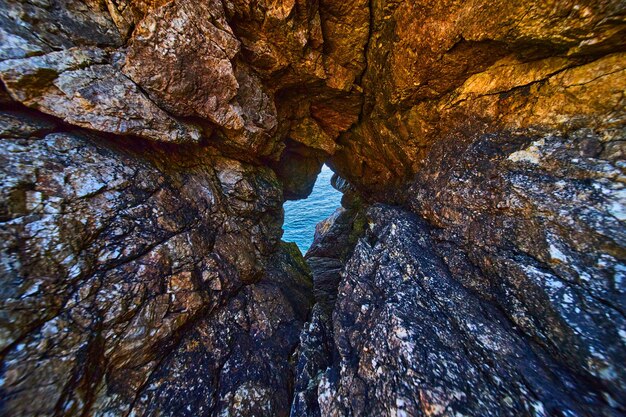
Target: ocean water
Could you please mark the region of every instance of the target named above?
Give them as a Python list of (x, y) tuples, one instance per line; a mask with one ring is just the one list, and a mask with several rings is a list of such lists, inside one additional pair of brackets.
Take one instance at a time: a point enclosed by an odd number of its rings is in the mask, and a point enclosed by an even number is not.
[(312, 243), (316, 224), (330, 216), (337, 208), (341, 206), (341, 200), (342, 194), (331, 186), (330, 181), (333, 174), (332, 170), (328, 166), (324, 165), (317, 179), (311, 194), (307, 199), (294, 201), (288, 201), (284, 203), (285, 217), (283, 228), (284, 232), (282, 240), (288, 242), (295, 242), (304, 255)]

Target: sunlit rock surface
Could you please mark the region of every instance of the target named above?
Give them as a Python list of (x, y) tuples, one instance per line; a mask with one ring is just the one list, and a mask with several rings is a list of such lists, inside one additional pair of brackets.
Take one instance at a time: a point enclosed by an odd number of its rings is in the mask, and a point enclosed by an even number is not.
[(502, 1), (469, 1), (447, 0), (438, 2), (414, 1), (373, 2), (371, 32), (366, 55), (368, 65), (363, 77), (364, 104), (360, 123), (340, 138), (341, 150), (333, 156), (334, 166), (342, 176), (369, 194), (376, 194), (378, 199), (402, 201), (406, 198), (405, 186), (423, 166), (435, 143), (453, 143), (481, 134), (517, 129), (545, 128), (550, 131), (564, 132), (579, 128), (599, 128), (624, 124), (624, 7), (623, 1), (519, 1), (514, 4)]
[[(624, 259), (625, 6), (623, 0), (497, 1), (373, 1), (301, 0), (255, 1), (0, 0), (0, 362), (0, 414), (10, 416), (198, 416), (619, 416), (626, 413)], [(280, 243), (283, 200), (307, 197), (324, 161), (338, 173), (333, 184), (344, 193), (342, 211), (320, 227), (306, 263), (294, 247)]]

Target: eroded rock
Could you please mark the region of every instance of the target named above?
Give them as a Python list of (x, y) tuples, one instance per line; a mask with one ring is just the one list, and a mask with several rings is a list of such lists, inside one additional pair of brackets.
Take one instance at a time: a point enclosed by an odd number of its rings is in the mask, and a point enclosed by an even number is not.
[(200, 129), (193, 125), (181, 122), (173, 118), (156, 105), (134, 84), (109, 62), (115, 58), (104, 50), (76, 48), (60, 52), (52, 52), (45, 55), (21, 59), (7, 60), (0, 63), (0, 76), (6, 87), (13, 97), (23, 103), (51, 115), (56, 116), (71, 124), (104, 132), (122, 135), (134, 135), (158, 141), (180, 143), (199, 142), (201, 135)]
[[(167, 149), (147, 144), (137, 148), (81, 131), (64, 131), (47, 123), (31, 122), (27, 114), (9, 114), (31, 128), (22, 127), (19, 140), (14, 129), (0, 141), (2, 165), (1, 221), (2, 245), (2, 413), (16, 416), (65, 414), (118, 415), (151, 415), (157, 406), (163, 416), (215, 408), (212, 398), (221, 398), (222, 409), (231, 409), (238, 400), (242, 415), (253, 409), (263, 416), (288, 414), (290, 377), (287, 362), (307, 314), (310, 286), (307, 267), (295, 260), (298, 252), (278, 245), (281, 232), (282, 190), (273, 172), (222, 157), (212, 149), (195, 146), (173, 154)], [(224, 362), (227, 356), (235, 368), (214, 367), (203, 373), (195, 365), (177, 369), (174, 363), (190, 344), (203, 347)], [(210, 386), (199, 386), (196, 394), (189, 383), (200, 380), (224, 379), (223, 389), (201, 396)], [(249, 347), (267, 344), (267, 353), (262, 360), (241, 344), (244, 339)], [(199, 335), (208, 333), (210, 343), (225, 343), (219, 352), (204, 343)], [(239, 374), (238, 365), (257, 375), (257, 382)], [(241, 393), (249, 389), (260, 394), (256, 404)], [(272, 406), (259, 405), (271, 398)]]
[[(0, 199), (2, 415), (212, 415), (373, 416), (442, 415), (617, 416), (625, 413), (624, 234), (624, 4), (621, 0), (518, 2), (472, 0), (379, 2), (322, 0), (243, 1), (131, 0), (50, 1), (0, 0), (0, 156), (2, 167)], [(294, 248), (279, 243), (283, 200), (307, 196), (324, 161), (347, 180), (335, 179), (345, 209), (321, 226), (308, 258), (315, 284)], [(311, 289), (317, 302), (309, 317)]]
[[(342, 270), (364, 230), (364, 208), (359, 205), (351, 205), (346, 208), (341, 207), (327, 219), (319, 223), (316, 228), (315, 239), (306, 255), (306, 261), (310, 267), (313, 275), (315, 304), (312, 310), (310, 318), (302, 330), (297, 354), (296, 375), (291, 417), (302, 416), (320, 416), (320, 399), (318, 398), (319, 386), (326, 371), (337, 357), (337, 353), (334, 342), (333, 312), (336, 306), (338, 287), (342, 277)], [(339, 189), (343, 189), (349, 194), (350, 184), (334, 175), (332, 184)]]
[[(322, 416), (359, 415), (557, 415), (562, 414), (615, 416), (621, 413), (611, 382), (599, 375), (581, 374), (581, 366), (564, 362), (481, 294), (466, 286), (459, 271), (449, 271), (446, 260), (449, 255), (430, 236), (434, 231), (413, 213), (385, 206), (375, 206), (367, 212), (371, 227), (357, 245), (345, 268), (333, 317), (334, 341), (339, 356), (318, 383), (318, 398)], [(551, 290), (549, 281), (535, 284), (548, 294)]]
[(367, 50), (367, 69), (363, 77), (364, 105), (360, 122), (339, 139), (340, 147), (333, 157), (333, 165), (339, 173), (368, 195), (376, 194), (378, 200), (403, 201), (405, 187), (422, 167), (432, 147), (439, 142), (453, 142), (479, 134), (541, 127), (551, 131), (566, 132), (580, 128), (600, 128), (623, 123), (624, 58), (622, 54), (624, 22), (622, 17), (625, 6), (620, 1), (556, 2), (541, 5), (531, 1), (512, 5), (496, 2), (450, 0), (438, 3), (399, 1), (373, 7), (371, 35)]

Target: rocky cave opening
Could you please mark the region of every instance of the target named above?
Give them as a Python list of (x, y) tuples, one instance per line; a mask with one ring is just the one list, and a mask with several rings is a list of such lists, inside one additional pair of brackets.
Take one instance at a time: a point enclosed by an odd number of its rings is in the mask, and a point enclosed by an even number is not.
[(323, 233), (331, 221), (339, 215), (342, 209), (341, 205), (342, 193), (333, 187), (332, 180), (334, 173), (328, 165), (324, 164), (320, 171), (310, 194), (305, 199), (287, 200), (284, 204), (283, 241), (296, 243), (303, 255), (305, 255), (313, 243), (318, 224), (320, 228), (319, 232)]
[[(617, 417), (626, 414), (626, 214), (626, 127), (626, 3), (622, 0), (539, 1), (315, 0), (203, 1), (7, 0), (0, 2), (0, 416), (323, 417), (479, 416), (484, 417)], [(312, 235), (317, 216), (331, 217)], [(326, 191), (313, 201), (318, 185)]]

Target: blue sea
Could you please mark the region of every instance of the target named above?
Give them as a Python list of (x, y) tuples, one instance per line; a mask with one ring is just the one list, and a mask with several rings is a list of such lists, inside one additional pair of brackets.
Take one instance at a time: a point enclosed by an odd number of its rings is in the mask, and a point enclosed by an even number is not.
[(282, 240), (289, 242), (295, 242), (304, 255), (311, 245), (313, 240), (316, 224), (330, 216), (337, 208), (341, 206), (341, 200), (342, 194), (331, 186), (330, 181), (333, 174), (332, 170), (328, 166), (324, 165), (317, 179), (311, 194), (307, 199), (294, 201), (288, 201), (284, 203), (285, 219), (283, 227), (284, 233)]

